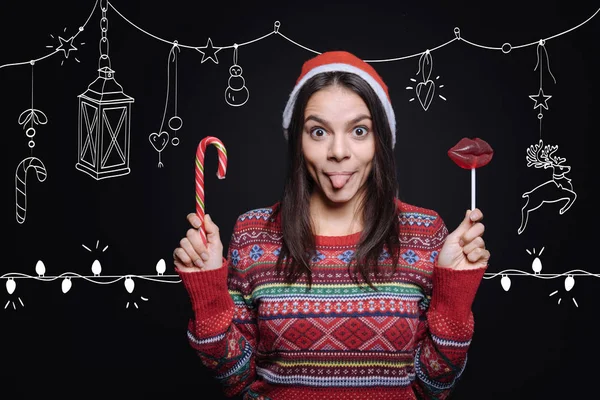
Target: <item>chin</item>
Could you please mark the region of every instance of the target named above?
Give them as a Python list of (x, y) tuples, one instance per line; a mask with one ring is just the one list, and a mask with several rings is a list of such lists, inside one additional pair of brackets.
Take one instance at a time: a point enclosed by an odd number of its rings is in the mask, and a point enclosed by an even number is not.
[(354, 199), (356, 197), (356, 193), (354, 191), (350, 190), (344, 190), (344, 189), (333, 194), (332, 192), (326, 194), (326, 197), (328, 201), (335, 204), (339, 204), (339, 205), (347, 203)]

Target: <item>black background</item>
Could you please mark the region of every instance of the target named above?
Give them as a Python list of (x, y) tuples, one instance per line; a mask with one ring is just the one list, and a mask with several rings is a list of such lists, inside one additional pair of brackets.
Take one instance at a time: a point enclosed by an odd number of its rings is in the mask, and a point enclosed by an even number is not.
[[(59, 44), (58, 37), (70, 38), (86, 20), (94, 8), (94, 1), (8, 2), (0, 15), (0, 74), (2, 139), (3, 239), (2, 284), (19, 273), (35, 277), (36, 261), (43, 260), (47, 277), (69, 272), (90, 276), (93, 259), (101, 261), (103, 276), (154, 275), (158, 259), (167, 260), (166, 278), (173, 277), (172, 252), (188, 227), (185, 215), (194, 211), (194, 157), (199, 140), (208, 135), (220, 137), (229, 152), (226, 180), (217, 180), (217, 150), (209, 148), (206, 155), (206, 210), (220, 226), (225, 247), (237, 216), (247, 210), (270, 205), (278, 199), (284, 179), (286, 147), (281, 128), (281, 113), (303, 62), (315, 54), (309, 51), (349, 50), (365, 60), (388, 59), (417, 54), (453, 39), (455, 26), (471, 42), (496, 48), (507, 42), (515, 46), (532, 43), (578, 26), (597, 11), (599, 4), (566, 1), (503, 3), (413, 2), (391, 6), (384, 2), (269, 4), (200, 3), (177, 0), (158, 2), (117, 0), (112, 3), (119, 12), (153, 37), (133, 27), (109, 7), (109, 53), (116, 80), (132, 98), (130, 174), (98, 181), (75, 169), (77, 158), (78, 97), (97, 76), (100, 31), (98, 7), (73, 44), (78, 48), (65, 58), (61, 52), (34, 64), (34, 107), (46, 113), (49, 123), (37, 126), (33, 154), (17, 117), (31, 105), (31, 65), (5, 66), (44, 56)], [(593, 397), (599, 352), (594, 328), (598, 307), (596, 216), (592, 209), (592, 178), (597, 183), (592, 136), (598, 135), (600, 13), (583, 26), (546, 42), (553, 81), (544, 61), (543, 88), (551, 96), (540, 127), (530, 96), (540, 90), (535, 43), (506, 54), (456, 41), (433, 52), (433, 78), (437, 84), (436, 96), (426, 112), (413, 97), (419, 57), (374, 64), (389, 87), (398, 123), (396, 152), (402, 199), (438, 211), (452, 230), (470, 206), (470, 174), (451, 162), (446, 152), (463, 137), (483, 137), (494, 149), (493, 161), (477, 171), (477, 205), (485, 213), (486, 243), (493, 256), (474, 304), (476, 328), (467, 366), (453, 399), (548, 399)], [(13, 398), (29, 398), (40, 394), (70, 398), (111, 395), (219, 398), (219, 389), (188, 345), (185, 333), (190, 309), (183, 285), (138, 278), (132, 295), (125, 290), (122, 279), (107, 285), (76, 278), (69, 293), (60, 292), (60, 278), (50, 282), (19, 278), (13, 295), (1, 288), (2, 390)], [(234, 52), (228, 48), (217, 53), (218, 65), (191, 49), (181, 49), (178, 61), (178, 112), (183, 121), (179, 147), (167, 146), (160, 157), (165, 167), (157, 168), (158, 156), (147, 137), (160, 129), (167, 89), (167, 60), (171, 45), (154, 37), (200, 48), (210, 36), (216, 48), (250, 41), (271, 32), (275, 21), (281, 21), (279, 31), (298, 45), (277, 34), (239, 48), (238, 59), (251, 98), (243, 107), (230, 107), (224, 99)], [(545, 144), (559, 145), (557, 155), (565, 158), (578, 199), (564, 215), (557, 213), (562, 203), (547, 204), (532, 213), (524, 234), (518, 235), (522, 193), (549, 179), (549, 171), (526, 167), (525, 150), (541, 138)], [(27, 181), (27, 216), (23, 225), (15, 222), (15, 171), (21, 160), (32, 154), (43, 161), (49, 176), (39, 183), (32, 171)], [(532, 273), (531, 262), (538, 253), (547, 280), (525, 274), (512, 276), (510, 291), (503, 290), (497, 273), (509, 269)], [(579, 269), (572, 291), (564, 290), (565, 272)], [(165, 118), (172, 116), (172, 98)]]

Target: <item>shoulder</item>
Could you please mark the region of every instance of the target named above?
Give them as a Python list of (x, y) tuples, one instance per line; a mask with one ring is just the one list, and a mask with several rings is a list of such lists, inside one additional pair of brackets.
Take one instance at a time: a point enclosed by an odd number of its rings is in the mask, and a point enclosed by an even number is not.
[(256, 238), (268, 236), (274, 239), (281, 236), (280, 218), (278, 211), (279, 202), (272, 205), (264, 207), (251, 209), (244, 212), (237, 217), (233, 231), (233, 239), (236, 241), (243, 240), (243, 238)]
[(401, 243), (421, 246), (425, 248), (436, 248), (440, 246), (449, 232), (443, 220), (437, 211), (407, 203), (397, 199), (396, 201), (398, 209), (398, 219)]
[(275, 203), (275, 204), (267, 207), (251, 209), (246, 211), (238, 216), (236, 223), (251, 223), (255, 222), (260, 224), (262, 220), (262, 222), (270, 222), (275, 213), (279, 203)]
[(399, 223), (411, 225), (414, 224), (427, 226), (442, 223), (443, 225), (443, 220), (437, 211), (407, 203), (396, 198), (396, 205), (397, 203)]

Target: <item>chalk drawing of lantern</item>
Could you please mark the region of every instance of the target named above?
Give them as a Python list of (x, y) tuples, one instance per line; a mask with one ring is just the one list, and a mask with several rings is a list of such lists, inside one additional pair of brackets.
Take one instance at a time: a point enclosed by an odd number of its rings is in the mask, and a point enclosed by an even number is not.
[(97, 180), (125, 175), (130, 172), (129, 162), (131, 106), (135, 99), (124, 93), (121, 85), (115, 81), (115, 72), (112, 68), (108, 52), (107, 25), (106, 12), (103, 8), (103, 17), (101, 21), (102, 36), (100, 40), (100, 55), (98, 67), (98, 76), (79, 97), (78, 146), (78, 160), (76, 168)]
[(114, 71), (108, 66), (104, 66), (99, 69), (99, 77), (90, 84), (85, 92), (79, 95), (78, 158), (77, 169), (88, 174), (97, 180), (107, 178), (121, 176), (129, 173), (130, 127), (131, 105), (133, 98), (123, 93), (122, 87), (114, 80)]

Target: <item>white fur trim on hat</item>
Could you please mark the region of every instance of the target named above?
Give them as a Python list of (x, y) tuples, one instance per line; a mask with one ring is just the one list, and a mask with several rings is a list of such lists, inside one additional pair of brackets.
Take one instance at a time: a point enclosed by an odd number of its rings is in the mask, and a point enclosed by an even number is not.
[(348, 64), (340, 63), (331, 63), (319, 66), (312, 69), (304, 75), (300, 81), (296, 85), (291, 93), (283, 113), (283, 121), (284, 135), (287, 140), (288, 136), (287, 130), (289, 126), (293, 109), (295, 104), (298, 92), (307, 80), (320, 73), (324, 72), (339, 71), (353, 73), (364, 79), (372, 88), (380, 100), (386, 113), (392, 135), (392, 147), (395, 147), (396, 137), (396, 124), (395, 115), (390, 101), (381, 85), (368, 73), (361, 69)]

